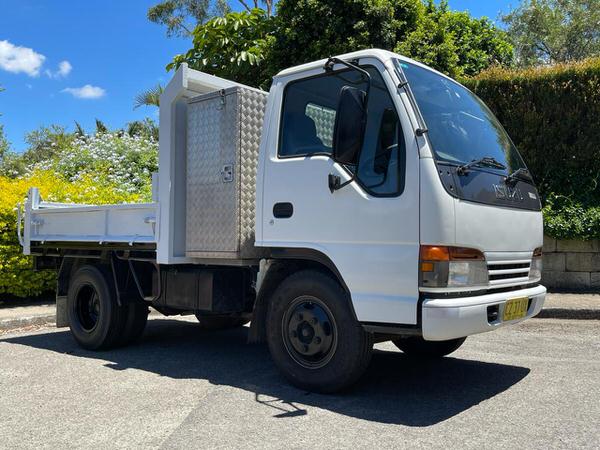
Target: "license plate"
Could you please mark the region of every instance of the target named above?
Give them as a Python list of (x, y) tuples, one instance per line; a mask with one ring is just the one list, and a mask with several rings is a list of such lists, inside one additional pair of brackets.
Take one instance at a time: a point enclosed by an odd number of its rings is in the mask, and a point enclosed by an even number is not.
[(527, 313), (528, 301), (528, 297), (522, 297), (518, 298), (510, 299), (506, 302), (504, 309), (503, 317), (503, 321), (509, 321), (519, 319), (525, 317)]

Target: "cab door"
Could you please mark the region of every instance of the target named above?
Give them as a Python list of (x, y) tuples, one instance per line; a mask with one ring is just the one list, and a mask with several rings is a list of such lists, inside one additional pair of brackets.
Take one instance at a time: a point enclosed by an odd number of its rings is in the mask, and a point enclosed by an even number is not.
[[(375, 59), (361, 59), (360, 64), (371, 76), (367, 107), (368, 111), (365, 137), (358, 165), (354, 167), (341, 166), (331, 159), (333, 130), (340, 91), (345, 86), (366, 90), (368, 81), (358, 71), (346, 68), (332, 71), (319, 70), (275, 80), (269, 122), (259, 174), (257, 204), (257, 246), (312, 249), (324, 254), (333, 262), (350, 291), (355, 312), (360, 322), (417, 324), (419, 231), (418, 174), (418, 152), (411, 124), (397, 93), (395, 83), (380, 61)], [(338, 175), (342, 182), (350, 179), (354, 172), (356, 179), (341, 189), (331, 192), (328, 181), (330, 174)]]

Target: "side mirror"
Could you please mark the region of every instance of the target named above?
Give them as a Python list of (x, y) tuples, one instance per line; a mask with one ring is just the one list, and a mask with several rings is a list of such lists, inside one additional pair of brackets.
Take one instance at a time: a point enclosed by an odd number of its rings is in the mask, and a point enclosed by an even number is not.
[(366, 92), (349, 86), (345, 86), (341, 89), (334, 127), (333, 142), (333, 158), (337, 163), (352, 165), (357, 165), (364, 138), (367, 113), (367, 96)]

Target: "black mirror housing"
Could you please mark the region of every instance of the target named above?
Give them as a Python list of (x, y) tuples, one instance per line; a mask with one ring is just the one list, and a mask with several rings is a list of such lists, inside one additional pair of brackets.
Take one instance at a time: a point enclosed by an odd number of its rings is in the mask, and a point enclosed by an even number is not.
[(338, 163), (350, 165), (357, 165), (364, 138), (367, 113), (367, 93), (359, 89), (349, 86), (345, 86), (341, 89), (334, 127), (333, 144), (333, 159)]

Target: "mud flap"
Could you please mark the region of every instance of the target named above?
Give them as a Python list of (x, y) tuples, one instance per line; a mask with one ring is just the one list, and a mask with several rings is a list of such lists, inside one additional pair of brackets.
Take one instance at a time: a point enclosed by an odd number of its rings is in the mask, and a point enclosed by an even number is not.
[(70, 326), (69, 325), (67, 305), (67, 296), (56, 296), (56, 328), (66, 327)]

